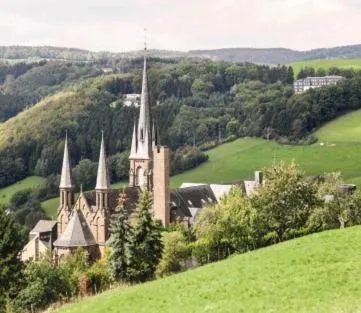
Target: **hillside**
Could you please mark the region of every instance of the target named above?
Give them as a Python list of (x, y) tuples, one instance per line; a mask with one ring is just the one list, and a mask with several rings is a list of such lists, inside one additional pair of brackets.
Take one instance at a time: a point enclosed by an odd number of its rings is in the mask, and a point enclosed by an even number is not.
[(344, 46), (329, 48), (323, 48), (304, 51), (300, 51), (282, 48), (229, 48), (209, 50), (195, 50), (188, 52), (191, 54), (197, 56), (204, 56), (212, 58), (216, 60), (221, 60), (237, 62), (251, 62), (263, 64), (285, 64), (303, 60), (327, 59), (344, 58), (361, 58), (361, 45), (350, 45), (348, 46)]
[(329, 231), (293, 240), (238, 256), (234, 256), (227, 260), (212, 264), (183, 273), (141, 285), (111, 291), (75, 304), (66, 306), (56, 312), (61, 313), (96, 312), (165, 312), (169, 313), (198, 312), (280, 312), (315, 313), (358, 312), (361, 307), (361, 289), (359, 285), (361, 260), (359, 254), (361, 247), (361, 227), (355, 227), (346, 229)]
[(292, 67), (296, 76), (302, 68), (307, 67), (312, 67), (316, 69), (323, 69), (327, 70), (333, 67), (335, 67), (343, 69), (361, 69), (361, 58), (353, 59), (343, 59), (339, 58), (341, 59), (320, 59), (314, 60), (300, 61), (293, 63), (290, 64)]
[[(283, 48), (228, 48), (204, 50), (192, 50), (187, 52), (164, 50), (151, 50), (152, 56), (160, 58), (168, 58), (203, 57), (226, 61), (239, 62), (250, 62), (262, 64), (285, 64), (303, 60), (327, 59), (344, 58), (361, 58), (361, 45), (350, 45), (328, 48), (322, 48), (304, 51), (300, 51)], [(80, 49), (45, 46), (36, 47), (28, 46), (0, 46), (0, 59), (8, 60), (12, 62), (42, 60), (57, 60), (68, 61), (89, 62), (120, 59), (138, 58), (142, 53), (141, 49), (138, 51), (120, 52), (116, 53), (107, 51), (99, 52), (94, 52)]]
[[(254, 138), (242, 138), (207, 151), (210, 160), (196, 168), (175, 176), (171, 177), (171, 188), (178, 188), (183, 182), (212, 183), (226, 183), (239, 181), (245, 179), (252, 179), (255, 171), (270, 165), (276, 161), (284, 161), (288, 162), (295, 160), (308, 175), (318, 175), (328, 172), (341, 171), (346, 182), (357, 184), (361, 188), (361, 165), (359, 161), (361, 152), (361, 109), (343, 116), (327, 124), (314, 134), (319, 140), (313, 145), (299, 146), (281, 145), (274, 141)], [(49, 216), (54, 216), (58, 203), (58, 198), (44, 201), (42, 205)], [(325, 145), (321, 146), (322, 141)]]
[(44, 183), (44, 178), (36, 176), (31, 176), (24, 179), (4, 188), (0, 189), (0, 205), (3, 204), (7, 204), (11, 198), (16, 192), (21, 191), (27, 189), (32, 189), (36, 188), (40, 186)]
[[(359, 156), (361, 153), (361, 129), (360, 125), (361, 117), (361, 110), (359, 110), (340, 117), (320, 128), (314, 135), (319, 139), (316, 143), (309, 146), (297, 146), (281, 145), (273, 141), (267, 141), (263, 139), (248, 138), (240, 139), (234, 142), (226, 144), (208, 151), (209, 161), (194, 169), (176, 176), (172, 177), (172, 186), (175, 187), (179, 185), (183, 182), (207, 182), (211, 183), (230, 182), (252, 177), (254, 170), (260, 169), (278, 160), (288, 161), (295, 160), (307, 174), (318, 175), (326, 172), (337, 171), (341, 171), (347, 182), (361, 184), (361, 165), (359, 161)], [(320, 145), (323, 141), (325, 145)]]

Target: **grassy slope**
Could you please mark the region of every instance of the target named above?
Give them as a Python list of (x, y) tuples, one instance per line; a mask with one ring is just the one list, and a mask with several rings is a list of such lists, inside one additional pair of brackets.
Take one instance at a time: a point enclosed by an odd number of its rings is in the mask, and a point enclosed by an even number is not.
[(7, 204), (13, 195), (15, 193), (22, 190), (31, 188), (35, 188), (42, 184), (44, 182), (44, 178), (36, 176), (31, 176), (15, 183), (4, 188), (0, 189), (0, 204)]
[(306, 313), (359, 312), (361, 305), (361, 260), (360, 256), (361, 246), (361, 227), (330, 231), (308, 236), (241, 255), (167, 278), (121, 290), (114, 290), (76, 304), (65, 306), (58, 313), (103, 312), (135, 312), (140, 313), (167, 312), (172, 313), (195, 312), (269, 312)]
[[(240, 139), (234, 142), (220, 146), (207, 152), (209, 155), (209, 161), (193, 170), (183, 173), (172, 178), (172, 186), (175, 187), (184, 182), (218, 182), (235, 181), (246, 178), (251, 178), (254, 170), (259, 169), (270, 164), (276, 160), (291, 161), (293, 158), (301, 167), (305, 171), (309, 174), (321, 174), (325, 172), (337, 171), (341, 171), (347, 181), (361, 185), (361, 163), (359, 162), (361, 151), (361, 109), (343, 116), (327, 124), (314, 134), (320, 141), (310, 146), (284, 146), (271, 141), (250, 138)], [(327, 142), (328, 145), (321, 146), (320, 142)]]
[(294, 63), (290, 64), (293, 68), (295, 75), (297, 75), (301, 68), (308, 66), (310, 67), (328, 69), (331, 67), (346, 68), (350, 68), (361, 69), (361, 58), (356, 58), (358, 59), (322, 59), (305, 61), (301, 61)]

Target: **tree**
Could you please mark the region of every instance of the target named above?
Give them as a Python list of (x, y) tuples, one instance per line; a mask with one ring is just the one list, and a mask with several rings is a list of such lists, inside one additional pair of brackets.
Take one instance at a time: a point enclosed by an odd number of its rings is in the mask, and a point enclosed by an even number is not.
[(251, 198), (252, 205), (257, 211), (259, 215), (259, 227), (264, 233), (264, 238), (265, 244), (277, 242), (281, 241), (302, 235), (310, 214), (314, 208), (320, 204), (317, 195), (317, 190), (315, 184), (305, 179), (303, 174), (294, 162), (287, 164), (281, 162), (263, 170), (266, 181)]
[(136, 213), (137, 217), (137, 222), (134, 228), (130, 239), (128, 261), (127, 280), (134, 282), (143, 282), (152, 278), (153, 278), (155, 271), (161, 257), (163, 248), (161, 237), (160, 224), (153, 219), (151, 211), (152, 209), (152, 194), (146, 190), (141, 193), (141, 195), (137, 205)]
[(34, 262), (30, 262), (27, 266), (25, 270), (26, 287), (21, 290), (15, 301), (15, 306), (21, 310), (21, 312), (29, 312), (33, 309), (42, 309), (50, 304), (63, 298), (66, 298), (70, 296), (69, 292), (70, 288), (67, 273), (63, 267), (54, 265), (52, 258), (52, 254), (50, 252), (44, 255), (40, 261)]
[(341, 188), (343, 183), (341, 174), (336, 172), (337, 173), (330, 173), (325, 175), (324, 180), (319, 186), (318, 191), (318, 195), (323, 204), (313, 211), (309, 219), (308, 224), (310, 231), (318, 231), (336, 228), (344, 228), (348, 226), (357, 225), (361, 224), (361, 194), (359, 190), (351, 193), (345, 191)]
[(186, 239), (184, 235), (181, 231), (174, 231), (170, 232), (163, 232), (163, 239), (162, 239), (164, 246), (162, 257), (157, 267), (157, 275), (162, 277), (173, 273), (179, 272), (182, 268), (181, 263), (183, 261), (189, 256), (189, 249), (187, 245)]
[(125, 205), (125, 194), (120, 194), (118, 202), (118, 206), (116, 210), (118, 212), (116, 217), (111, 226), (111, 230), (110, 244), (111, 250), (109, 258), (109, 262), (111, 270), (115, 279), (118, 280), (126, 280), (127, 275), (128, 253), (131, 230), (130, 224), (128, 224)]
[(0, 206), (0, 282), (0, 311), (2, 311), (4, 307), (5, 296), (13, 297), (12, 292), (16, 292), (17, 287), (20, 277), (22, 268), (22, 264), (19, 258), (19, 254), (22, 250), (26, 242), (20, 225), (15, 221), (14, 216), (10, 213), (2, 206)]

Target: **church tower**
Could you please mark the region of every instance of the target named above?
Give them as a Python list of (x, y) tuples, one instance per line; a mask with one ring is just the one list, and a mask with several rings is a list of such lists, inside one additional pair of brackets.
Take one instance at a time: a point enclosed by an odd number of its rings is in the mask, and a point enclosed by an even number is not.
[(99, 159), (97, 177), (96, 185), (95, 189), (96, 203), (96, 212), (94, 216), (91, 224), (93, 231), (94, 236), (96, 241), (100, 248), (104, 247), (106, 241), (108, 237), (108, 231), (110, 210), (109, 199), (111, 189), (110, 184), (109, 174), (106, 162), (106, 154), (105, 150), (104, 135), (102, 131), (102, 136)]
[(58, 214), (57, 218), (58, 222), (58, 234), (61, 234), (64, 230), (69, 220), (69, 216), (71, 212), (72, 208), (74, 204), (74, 187), (72, 181), (72, 175), (68, 147), (68, 137), (66, 133), (64, 149), (63, 161), (59, 188), (60, 194), (60, 204), (58, 210)]
[(130, 157), (129, 156), (130, 164), (130, 171), (129, 175), (130, 179), (129, 184), (132, 187), (137, 186), (151, 190), (153, 185), (152, 180), (152, 166), (153, 168), (152, 159), (152, 141), (151, 118), (148, 89), (147, 74), (146, 55), (144, 58), (144, 65), (142, 83), (140, 111), (138, 122), (134, 124)]

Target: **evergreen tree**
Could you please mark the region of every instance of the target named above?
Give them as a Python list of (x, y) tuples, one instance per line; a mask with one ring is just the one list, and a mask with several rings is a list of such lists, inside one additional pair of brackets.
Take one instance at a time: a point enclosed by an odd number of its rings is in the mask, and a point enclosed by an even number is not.
[(160, 260), (162, 254), (163, 246), (161, 238), (161, 229), (160, 224), (153, 219), (151, 211), (152, 207), (152, 194), (148, 191), (143, 191), (137, 205), (137, 222), (132, 233), (129, 247), (127, 279), (133, 282), (142, 282), (153, 278), (157, 266)]
[(110, 247), (112, 248), (111, 253), (109, 257), (109, 262), (112, 273), (116, 280), (126, 280), (127, 262), (127, 251), (129, 247), (129, 240), (131, 228), (127, 220), (125, 204), (125, 197), (122, 193), (119, 198), (119, 203), (117, 208), (118, 214), (116, 218), (112, 223), (111, 228)]
[(22, 250), (25, 244), (25, 239), (21, 228), (14, 219), (13, 214), (7, 212), (5, 208), (0, 206), (0, 312), (2, 312), (5, 304), (5, 296), (13, 297), (12, 292), (16, 292), (17, 283), (22, 269), (22, 264), (19, 258), (19, 254)]

